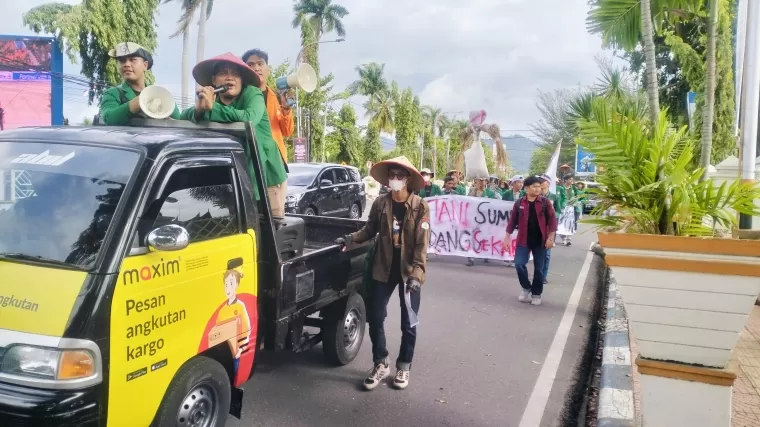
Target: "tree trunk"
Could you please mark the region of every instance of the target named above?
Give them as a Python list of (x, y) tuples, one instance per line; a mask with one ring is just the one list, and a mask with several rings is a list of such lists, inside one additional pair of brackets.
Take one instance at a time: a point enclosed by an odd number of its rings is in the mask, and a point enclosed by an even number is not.
[(655, 57), (655, 46), (653, 38), (654, 33), (651, 10), (651, 0), (641, 0), (641, 10), (642, 32), (644, 44), (644, 51), (646, 63), (647, 89), (650, 118), (653, 128), (657, 126), (659, 119), (659, 100), (657, 71)]
[(189, 107), (190, 99), (188, 94), (189, 72), (189, 64), (190, 34), (190, 26), (188, 25), (183, 33), (182, 45), (183, 47), (181, 63), (182, 68), (181, 85), (182, 83), (181, 94), (181, 100), (180, 105), (183, 110)]
[(719, 0), (711, 0), (708, 27), (708, 40), (706, 58), (705, 103), (703, 107), (703, 120), (701, 132), (701, 144), (700, 167), (705, 168), (699, 181), (705, 181), (708, 177), (708, 167), (710, 166), (712, 142), (715, 99), (716, 79), (716, 50), (717, 30), (719, 7)]
[(197, 46), (196, 61), (199, 62), (203, 61), (204, 57), (205, 41), (206, 24), (207, 16), (208, 4), (208, 0), (201, 0), (200, 10), (199, 27), (199, 31), (198, 35)]

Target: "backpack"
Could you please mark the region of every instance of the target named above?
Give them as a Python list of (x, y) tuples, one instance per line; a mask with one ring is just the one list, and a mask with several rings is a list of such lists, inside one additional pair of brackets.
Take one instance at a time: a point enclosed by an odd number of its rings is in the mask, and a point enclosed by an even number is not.
[[(119, 91), (121, 104), (125, 104), (129, 102), (126, 97), (125, 93), (122, 87), (120, 86), (116, 86), (117, 90)], [(93, 117), (92, 125), (101, 125), (100, 114), (100, 112)]]
[[(541, 200), (542, 204), (542, 213), (545, 218), (547, 218), (547, 213), (548, 205), (553, 204), (551, 200), (543, 195), (539, 195), (537, 200)], [(515, 222), (516, 226), (519, 225), (519, 217), (520, 209), (518, 208), (515, 213)], [(519, 207), (522, 201), (526, 196), (522, 196), (514, 203)]]

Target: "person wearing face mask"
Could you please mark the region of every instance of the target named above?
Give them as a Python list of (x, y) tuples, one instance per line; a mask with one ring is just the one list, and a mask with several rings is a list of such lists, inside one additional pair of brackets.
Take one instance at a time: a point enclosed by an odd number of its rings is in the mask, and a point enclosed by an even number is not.
[[(199, 62), (193, 69), (193, 75), (200, 88), (195, 106), (184, 110), (181, 115), (182, 119), (195, 122), (208, 121), (222, 123), (251, 122), (255, 131), (255, 139), (257, 144), (272, 215), (278, 217), (284, 217), (285, 195), (282, 188), (287, 179), (287, 175), (280, 151), (272, 135), (272, 130), (266, 110), (263, 93), (259, 87), (261, 83), (259, 76), (250, 69), (248, 65), (231, 53), (226, 53), (220, 56)], [(254, 191), (257, 201), (259, 197), (255, 179), (252, 156), (248, 144), (243, 144), (248, 160), (248, 169), (250, 177), (254, 183)], [(215, 88), (226, 88), (225, 92), (214, 94)]]
[(367, 287), (369, 332), (372, 345), (374, 367), (369, 377), (364, 380), (363, 387), (368, 390), (374, 389), (390, 374), (389, 355), (386, 345), (384, 325), (387, 305), (392, 294), (397, 287), (401, 306), (401, 327), (402, 333), (401, 346), (396, 362), (396, 373), (392, 385), (400, 390), (408, 387), (418, 328), (411, 322), (419, 312), (421, 288), (425, 281), (425, 273), (430, 232), (428, 204), (415, 193), (424, 186), (424, 178), (404, 155), (390, 160), (378, 162), (370, 169), (370, 175), (381, 184), (391, 187), (391, 192), (378, 197), (370, 209), (368, 220), (361, 230), (336, 240), (336, 244), (343, 246), (347, 244), (362, 243), (377, 236), (375, 255), (371, 261), (373, 282)]
[(501, 200), (502, 200), (502, 195), (499, 187), (500, 179), (495, 175), (490, 175), (489, 178), (488, 183), (488, 187), (494, 195), (496, 199)]
[(442, 195), (442, 191), (440, 187), (432, 182), (433, 177), (434, 179), (434, 174), (431, 170), (427, 168), (423, 168), (420, 172), (425, 182), (425, 186), (418, 192), (418, 195), (424, 198), (437, 196)]
[[(93, 122), (101, 122), (106, 125), (115, 126), (128, 124), (131, 118), (144, 116), (139, 103), (139, 97), (142, 91), (150, 84), (146, 82), (145, 73), (153, 67), (153, 57), (149, 51), (136, 43), (127, 42), (117, 44), (109, 53), (110, 57), (118, 60), (118, 69), (123, 81), (120, 85), (110, 88), (104, 92), (99, 105), (99, 113)], [(176, 106), (171, 116), (172, 119), (180, 119), (180, 110)]]

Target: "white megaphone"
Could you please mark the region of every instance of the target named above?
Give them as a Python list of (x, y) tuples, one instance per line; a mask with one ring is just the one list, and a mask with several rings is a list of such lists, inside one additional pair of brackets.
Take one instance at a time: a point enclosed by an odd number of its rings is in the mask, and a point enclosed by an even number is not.
[(147, 117), (155, 119), (165, 119), (171, 116), (175, 109), (176, 105), (173, 95), (168, 89), (157, 85), (152, 85), (146, 87), (141, 93), (139, 97), (139, 104), (142, 111)]
[[(287, 76), (276, 79), (276, 85), (279, 91), (283, 91), (292, 88), (299, 88), (307, 93), (311, 93), (316, 89), (317, 83), (317, 76), (315, 70), (307, 63), (302, 63), (294, 73)], [(288, 102), (292, 107), (295, 106), (295, 100), (288, 98)]]

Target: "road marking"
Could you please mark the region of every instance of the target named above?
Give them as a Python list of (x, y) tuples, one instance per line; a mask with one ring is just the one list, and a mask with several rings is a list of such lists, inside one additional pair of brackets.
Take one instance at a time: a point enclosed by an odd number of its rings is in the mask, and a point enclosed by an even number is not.
[(589, 250), (571, 294), (563, 316), (554, 337), (520, 422), (519, 427), (539, 427), (541, 422), (560, 363), (574, 319), (594, 254)]

